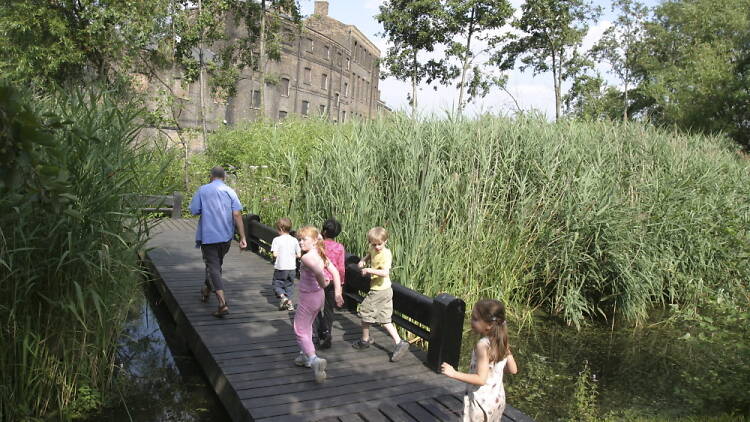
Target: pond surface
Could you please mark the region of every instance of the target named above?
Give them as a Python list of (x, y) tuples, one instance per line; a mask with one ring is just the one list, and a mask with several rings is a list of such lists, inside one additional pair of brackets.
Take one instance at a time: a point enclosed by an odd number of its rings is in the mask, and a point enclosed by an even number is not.
[(156, 422), (169, 421), (202, 422), (224, 422), (230, 419), (208, 382), (198, 364), (177, 332), (175, 324), (155, 288), (149, 282), (144, 288), (142, 303), (134, 309), (128, 319), (127, 326), (119, 346), (119, 359), (122, 368), (115, 383), (115, 388), (120, 397), (113, 405), (90, 417), (88, 421), (121, 421)]

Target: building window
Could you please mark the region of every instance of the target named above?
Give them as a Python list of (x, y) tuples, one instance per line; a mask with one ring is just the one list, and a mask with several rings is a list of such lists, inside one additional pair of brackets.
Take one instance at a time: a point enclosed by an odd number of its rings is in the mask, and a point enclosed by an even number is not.
[(253, 90), (252, 95), (251, 107), (254, 108), (259, 108), (260, 106), (261, 99), (260, 90)]
[(326, 113), (326, 105), (322, 104), (319, 107), (319, 111), (321, 115), (325, 115)]
[(306, 38), (305, 41), (305, 51), (312, 53), (314, 52), (314, 43), (313, 39), (309, 38)]
[(346, 120), (346, 111), (342, 111), (341, 114), (341, 121), (343, 124)]
[(330, 60), (330, 47), (328, 46), (324, 46), (324, 55), (327, 60)]
[(280, 95), (283, 96), (288, 97), (289, 95), (290, 80), (287, 78), (281, 78), (279, 86), (280, 91)]
[(311, 68), (306, 67), (304, 70), (304, 83), (309, 84), (311, 84), (312, 77), (312, 73)]
[(328, 75), (326, 74), (322, 74), (321, 77), (321, 89), (327, 89), (328, 87)]
[(286, 45), (291, 46), (294, 40), (294, 34), (289, 30), (284, 30), (281, 42)]
[(348, 82), (344, 82), (344, 97), (348, 97), (349, 93), (349, 87)]
[(283, 119), (287, 117), (287, 113), (286, 111), (282, 111), (280, 110), (278, 114), (278, 118), (281, 119)]
[(338, 52), (340, 53), (337, 53), (337, 65), (340, 66), (342, 65), (342, 53)]
[(339, 93), (335, 93), (335, 98), (334, 96), (335, 102), (335, 107), (339, 107), (340, 103), (340, 97)]
[(309, 111), (309, 102), (307, 101), (302, 101), (302, 105), (301, 112), (302, 115), (308, 115)]
[(351, 59), (347, 57), (346, 62), (346, 69), (349, 70), (351, 69)]

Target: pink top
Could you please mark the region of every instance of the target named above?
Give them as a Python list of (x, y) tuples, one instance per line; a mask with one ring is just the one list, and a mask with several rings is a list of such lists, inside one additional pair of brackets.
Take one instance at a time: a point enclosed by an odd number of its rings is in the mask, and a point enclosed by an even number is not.
[[(314, 293), (322, 290), (317, 281), (314, 273), (302, 260), (300, 267), (300, 275), (298, 287), (300, 293)], [(312, 249), (305, 254), (313, 254), (319, 257), (317, 250)]]
[[(345, 250), (342, 244), (331, 239), (325, 239), (324, 242), (326, 255), (336, 268), (338, 271), (340, 277), (341, 285), (343, 285), (345, 281)], [(327, 268), (323, 270), (326, 279), (331, 280), (333, 279), (332, 275)]]

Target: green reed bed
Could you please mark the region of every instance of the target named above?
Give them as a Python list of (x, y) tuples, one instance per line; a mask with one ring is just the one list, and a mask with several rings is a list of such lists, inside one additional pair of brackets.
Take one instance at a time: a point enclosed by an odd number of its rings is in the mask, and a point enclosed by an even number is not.
[(343, 241), (357, 252), (364, 252), (364, 232), (373, 225), (385, 225), (391, 232), (396, 279), (429, 295), (446, 290), (471, 302), (482, 296), (498, 297), (512, 303), (516, 312), (540, 308), (577, 326), (595, 318), (613, 324), (620, 318), (629, 323), (644, 322), (653, 306), (697, 306), (718, 289), (745, 293), (747, 275), (747, 229), (750, 224), (750, 179), (747, 163), (719, 139), (679, 135), (638, 125), (566, 122), (553, 125), (536, 118), (506, 118), (484, 117), (477, 120), (430, 120), (416, 123), (398, 114), (389, 119), (333, 126), (319, 121), (293, 121), (278, 125), (258, 124), (245, 129), (217, 133), (210, 143), (206, 160), (238, 167), (238, 185), (244, 204), (270, 221), (281, 215), (289, 215), (298, 223), (318, 223), (328, 216), (337, 216), (344, 226)]
[(115, 364), (116, 346), (126, 313), (139, 296), (140, 273), (136, 254), (145, 236), (145, 219), (134, 211), (131, 193), (154, 191), (162, 181), (143, 176), (159, 174), (159, 160), (167, 157), (134, 142), (139, 114), (138, 108), (109, 94), (71, 89), (39, 100), (2, 85), (0, 99), (1, 138), (3, 191), (0, 198), (0, 359), (0, 420), (69, 419), (101, 404), (107, 398)]
[[(218, 132), (210, 139), (207, 154), (195, 157), (192, 168), (204, 178), (214, 163), (236, 167), (235, 185), (249, 211), (261, 215), (268, 225), (281, 216), (290, 216), (296, 225), (319, 224), (330, 215), (342, 221), (341, 241), (355, 254), (365, 253), (367, 229), (379, 224), (389, 228), (394, 259), (393, 279), (430, 296), (443, 291), (464, 298), (469, 306), (481, 297), (495, 297), (508, 303), (517, 354), (523, 358), (521, 373), (507, 382), (511, 403), (542, 420), (584, 420), (594, 415), (602, 420), (632, 420), (640, 415), (653, 420), (691, 415), (750, 414), (750, 402), (744, 392), (750, 387), (749, 292), (750, 165), (723, 139), (673, 133), (638, 124), (563, 122), (553, 124), (533, 116), (510, 118), (486, 116), (473, 120), (452, 119), (415, 121), (397, 113), (381, 120), (333, 125), (317, 120), (290, 120), (280, 124), (259, 123), (243, 128)], [(599, 378), (594, 383), (579, 374), (586, 368)]]

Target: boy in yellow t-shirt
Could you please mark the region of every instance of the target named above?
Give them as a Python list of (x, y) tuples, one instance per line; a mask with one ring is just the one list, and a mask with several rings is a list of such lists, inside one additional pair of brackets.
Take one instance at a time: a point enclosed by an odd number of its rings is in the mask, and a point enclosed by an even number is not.
[[(370, 290), (359, 307), (359, 314), (362, 320), (362, 337), (351, 346), (358, 350), (363, 350), (369, 347), (373, 342), (369, 334), (369, 327), (373, 324), (382, 324), (395, 343), (395, 348), (391, 358), (392, 362), (399, 361), (408, 350), (409, 343), (402, 340), (391, 321), (393, 310), (393, 293), (389, 273), (392, 263), (392, 252), (385, 246), (389, 235), (384, 227), (375, 227), (368, 231), (367, 236), (370, 247), (368, 254), (358, 263), (363, 275), (371, 274)], [(370, 267), (365, 267), (369, 261)]]

